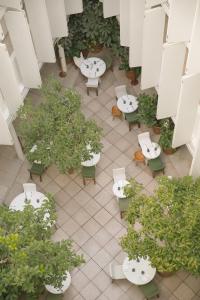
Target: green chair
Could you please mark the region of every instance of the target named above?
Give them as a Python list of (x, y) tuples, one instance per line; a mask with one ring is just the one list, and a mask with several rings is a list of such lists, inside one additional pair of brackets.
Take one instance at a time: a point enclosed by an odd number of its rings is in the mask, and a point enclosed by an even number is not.
[(130, 200), (129, 198), (118, 198), (118, 202), (120, 211), (120, 217), (123, 218), (123, 214), (128, 208)]
[(89, 180), (93, 180), (94, 182), (94, 184), (96, 184), (95, 175), (96, 168), (95, 166), (87, 167), (83, 166), (82, 169), (83, 184), (86, 185), (86, 179)]
[(147, 284), (138, 286), (144, 295), (147, 300), (151, 299), (156, 297), (159, 298), (159, 291), (158, 287), (154, 281), (152, 281)]
[(46, 300), (59, 300), (63, 299), (63, 295), (61, 294), (54, 294), (48, 293), (45, 299)]
[(124, 116), (125, 114), (125, 119), (126, 119), (129, 125), (129, 131), (131, 131), (132, 125), (137, 124), (138, 126), (138, 128), (140, 128), (140, 124), (137, 111), (130, 113), (125, 113)]
[(165, 166), (160, 157), (160, 156), (154, 159), (148, 160), (148, 165), (152, 173), (153, 178), (155, 177), (156, 173), (162, 171), (164, 175), (164, 172)]
[(43, 164), (37, 163), (34, 162), (32, 165), (30, 171), (29, 169), (30, 174), (30, 178), (33, 179), (32, 176), (33, 175), (38, 175), (40, 178), (40, 183), (42, 180), (42, 175), (44, 172), (46, 168)]

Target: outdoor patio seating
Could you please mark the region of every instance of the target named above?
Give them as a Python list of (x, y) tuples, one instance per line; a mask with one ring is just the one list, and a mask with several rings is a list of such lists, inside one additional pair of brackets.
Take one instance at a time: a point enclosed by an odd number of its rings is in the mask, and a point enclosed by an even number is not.
[(42, 180), (42, 175), (44, 172), (46, 168), (43, 164), (39, 163), (36, 163), (34, 162), (29, 170), (30, 176), (30, 177), (33, 181), (33, 179), (32, 175), (38, 175), (40, 178), (40, 183)]
[(148, 165), (152, 173), (153, 178), (155, 177), (156, 173), (160, 172), (161, 171), (162, 171), (164, 175), (164, 172), (165, 166), (160, 157), (160, 156), (154, 159), (148, 160)]
[(23, 187), (25, 193), (32, 192), (36, 192), (37, 188), (36, 190), (36, 184), (34, 183), (25, 183), (24, 182)]
[(133, 125), (137, 124), (139, 129), (140, 127), (140, 122), (139, 120), (137, 111), (130, 113), (125, 113), (125, 118), (127, 121), (129, 125), (129, 131), (131, 131), (132, 125)]
[(93, 184), (96, 184), (95, 176), (95, 172), (96, 170), (95, 166), (88, 167), (82, 166), (82, 170), (83, 184), (86, 185), (86, 180), (91, 180), (95, 183)]
[(122, 119), (123, 115), (122, 113), (116, 105), (112, 106), (112, 111), (113, 121), (115, 118), (119, 118)]
[(121, 96), (127, 95), (126, 85), (125, 87), (125, 85), (121, 85), (116, 87), (115, 88), (116, 100), (118, 100), (118, 98), (123, 97)]
[(115, 184), (116, 182), (126, 180), (125, 168), (116, 168), (118, 169), (113, 169), (113, 178)]
[(117, 199), (118, 201), (120, 213), (120, 217), (123, 218), (123, 213), (126, 212), (126, 211), (128, 208), (130, 201), (130, 199), (128, 198), (119, 198)]
[(125, 279), (125, 277), (122, 267), (122, 265), (115, 265), (112, 263), (110, 263), (109, 268), (109, 273), (113, 283), (113, 280)]
[(139, 287), (142, 292), (147, 300), (152, 299), (156, 297), (160, 298), (159, 297), (159, 290), (157, 284), (153, 281), (149, 282), (149, 283), (144, 285), (140, 285)]
[(76, 67), (78, 67), (80, 69), (81, 64), (84, 60), (84, 58), (82, 52), (80, 53), (80, 57), (73, 57), (74, 65), (75, 63)]
[(87, 94), (89, 95), (89, 91), (90, 89), (94, 89), (96, 92), (97, 97), (98, 95), (98, 90), (99, 82), (99, 78), (88, 78), (88, 81), (86, 83), (87, 90)]

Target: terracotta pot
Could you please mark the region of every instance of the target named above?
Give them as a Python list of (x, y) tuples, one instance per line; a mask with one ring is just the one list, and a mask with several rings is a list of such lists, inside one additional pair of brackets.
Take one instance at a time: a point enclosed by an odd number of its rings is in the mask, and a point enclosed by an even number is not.
[(176, 152), (176, 149), (172, 148), (165, 148), (167, 149), (163, 149), (163, 152), (168, 155), (171, 155)]
[(162, 129), (158, 126), (153, 126), (152, 128), (154, 133), (156, 134), (160, 134), (160, 130)]
[(97, 53), (101, 52), (103, 48), (103, 44), (99, 44), (95, 45), (95, 46), (90, 48), (89, 51), (94, 54)]
[(137, 85), (138, 83), (136, 72), (133, 70), (128, 70), (130, 71), (126, 71), (126, 74), (127, 78), (131, 80), (131, 84), (133, 85)]
[(69, 174), (73, 174), (74, 173), (74, 169), (72, 168), (71, 167), (68, 171)]
[(158, 270), (158, 274), (162, 277), (169, 277), (175, 274), (175, 272), (174, 271), (170, 272), (165, 271), (167, 272), (159, 272)]

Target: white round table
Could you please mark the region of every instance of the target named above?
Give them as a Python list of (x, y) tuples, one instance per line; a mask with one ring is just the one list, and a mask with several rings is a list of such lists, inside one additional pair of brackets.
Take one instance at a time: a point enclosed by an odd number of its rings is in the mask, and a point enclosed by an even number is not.
[(135, 111), (136, 109), (137, 111), (138, 106), (138, 102), (136, 97), (132, 95), (125, 95), (117, 99), (117, 105), (120, 111), (122, 111), (124, 113), (131, 113)]
[(154, 142), (152, 142), (151, 145), (149, 145), (145, 147), (142, 148), (142, 152), (146, 159), (149, 160), (154, 159), (160, 156), (161, 152), (161, 148), (160, 145)]
[(126, 198), (126, 195), (124, 193), (124, 187), (130, 183), (126, 180), (120, 180), (121, 181), (117, 181), (115, 184), (114, 182), (113, 188), (113, 192), (116, 197), (121, 198)]
[(35, 192), (29, 192), (25, 194), (26, 193), (22, 193), (15, 197), (12, 202), (11, 202), (9, 207), (10, 209), (23, 211), (26, 204), (26, 200), (30, 201), (30, 203), (34, 208), (38, 208), (42, 206), (43, 202), (48, 198), (45, 195), (37, 191)]
[(81, 162), (81, 165), (86, 167), (90, 167), (95, 165), (99, 162), (100, 158), (100, 153), (90, 153), (92, 157), (92, 158), (86, 161)]
[(62, 287), (60, 288), (55, 288), (54, 286), (50, 285), (45, 285), (45, 287), (47, 290), (49, 292), (53, 294), (61, 294), (65, 292), (69, 287), (71, 283), (71, 276), (69, 272), (67, 270), (66, 275), (67, 275), (66, 279), (62, 282)]
[(93, 78), (97, 78), (103, 75), (106, 70), (106, 66), (105, 62), (101, 59), (96, 57), (91, 57), (86, 59), (81, 63), (80, 70), (81, 72), (85, 77), (95, 79)]
[(129, 260), (127, 256), (124, 260), (122, 268), (125, 276), (129, 281), (136, 285), (143, 285), (149, 283), (154, 277), (156, 273), (156, 268), (154, 268), (152, 267), (148, 258), (146, 259), (142, 258), (142, 257), (137, 260)]

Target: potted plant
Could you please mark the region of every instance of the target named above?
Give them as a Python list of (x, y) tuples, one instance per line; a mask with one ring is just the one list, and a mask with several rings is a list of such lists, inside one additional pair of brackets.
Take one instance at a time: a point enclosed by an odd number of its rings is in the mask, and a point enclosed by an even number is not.
[(135, 68), (131, 68), (129, 65), (129, 49), (126, 47), (121, 47), (119, 50), (119, 54), (121, 63), (119, 68), (120, 70), (124, 70), (126, 73), (127, 78), (131, 80), (131, 84), (136, 85), (138, 84), (138, 80), (137, 79), (141, 72), (141, 68), (139, 67)]
[(143, 93), (141, 93), (138, 97), (138, 113), (141, 124), (142, 123), (149, 127), (152, 127), (155, 133), (160, 133), (160, 129), (159, 122), (156, 118), (157, 104), (157, 95), (151, 95), (153, 96)]
[[(25, 154), (30, 161), (41, 160), (44, 165), (56, 164), (60, 171), (65, 173), (66, 172), (80, 168), (82, 160), (86, 160), (91, 158), (90, 152), (86, 147), (89, 143), (90, 145), (91, 152), (98, 153), (102, 150), (102, 145), (100, 141), (102, 133), (102, 129), (98, 127), (93, 120), (87, 120), (80, 109), (80, 96), (75, 90), (63, 88), (59, 81), (52, 78), (51, 77), (42, 88), (43, 102), (36, 106), (29, 101), (22, 106), (19, 111), (19, 121), (17, 130), (23, 142)], [(30, 151), (34, 145), (37, 145), (37, 150), (33, 152)]]
[(127, 234), (122, 238), (121, 243), (123, 249), (128, 255), (130, 259), (135, 259), (142, 256), (149, 257), (152, 264), (159, 272), (170, 273), (178, 270), (182, 270), (196, 275), (200, 275), (200, 261), (199, 257), (200, 245), (200, 182), (200, 178), (195, 179), (189, 176), (181, 178), (176, 178), (170, 179), (164, 175), (158, 179), (158, 187), (152, 196), (148, 196), (137, 189), (138, 183), (132, 178), (131, 185), (126, 188), (126, 194), (131, 200), (130, 205), (127, 211), (126, 218), (128, 223)]
[[(73, 248), (72, 241), (68, 240), (63, 240), (59, 242), (54, 242), (51, 240), (52, 228), (49, 224), (54, 224), (56, 219), (54, 199), (51, 195), (47, 195), (48, 199), (44, 205), (40, 208), (35, 209), (32, 205), (27, 204), (23, 211), (15, 211), (11, 210), (5, 205), (0, 205), (0, 218), (1, 222), (0, 237), (0, 247), (1, 251), (0, 258), (0, 299), (16, 300), (23, 295), (25, 299), (37, 299), (44, 289), (45, 284), (49, 284), (59, 288), (62, 286), (62, 282), (65, 277), (65, 272), (70, 271), (84, 262), (83, 257), (76, 254)], [(48, 211), (48, 219), (46, 216)]]
[(174, 153), (177, 150), (173, 148), (172, 147), (172, 142), (174, 130), (174, 125), (171, 119), (167, 118), (167, 119), (162, 120), (161, 127), (161, 132), (160, 136), (159, 143), (165, 153), (169, 155)]

